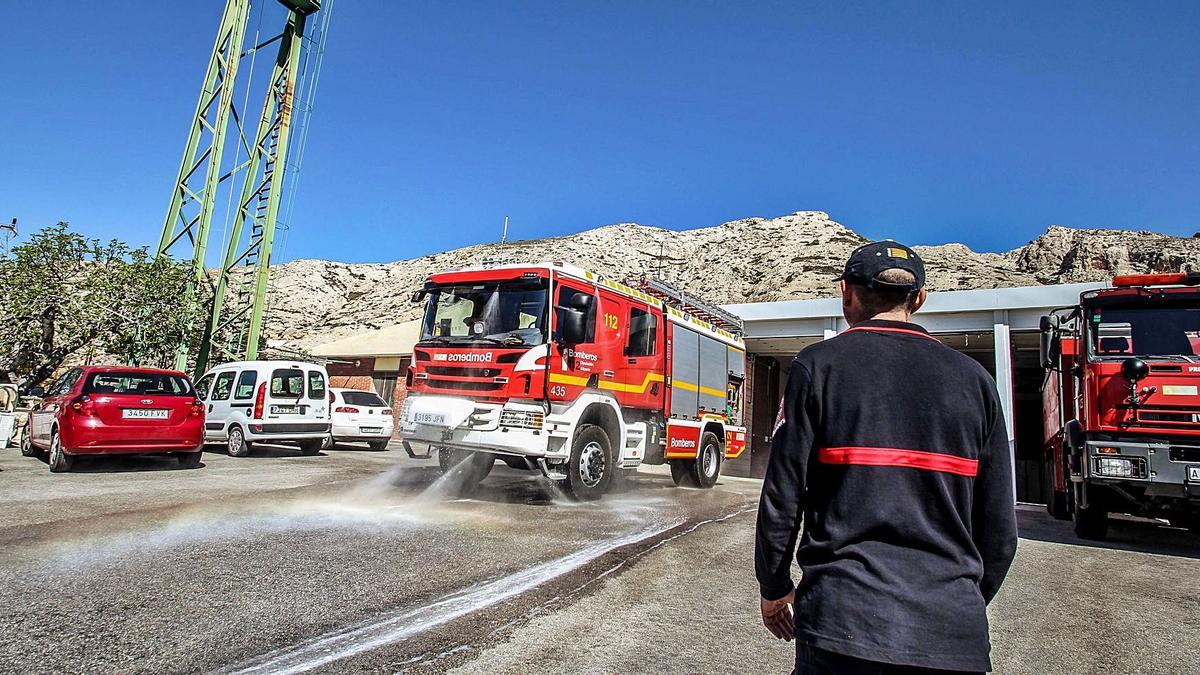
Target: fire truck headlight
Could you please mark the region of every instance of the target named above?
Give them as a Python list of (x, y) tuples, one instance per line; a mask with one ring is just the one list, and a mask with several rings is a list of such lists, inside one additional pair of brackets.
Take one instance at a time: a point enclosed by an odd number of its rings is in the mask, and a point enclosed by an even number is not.
[(1133, 461), (1125, 458), (1100, 457), (1096, 459), (1096, 473), (1102, 476), (1124, 478), (1133, 478), (1137, 477), (1135, 470)]

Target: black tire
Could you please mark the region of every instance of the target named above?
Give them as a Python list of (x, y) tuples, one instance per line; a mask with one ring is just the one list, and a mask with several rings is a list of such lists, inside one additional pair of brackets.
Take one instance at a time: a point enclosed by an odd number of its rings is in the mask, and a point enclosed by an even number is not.
[(669, 460), (673, 482), (678, 487), (697, 487), (695, 480), (695, 475), (693, 470), (694, 460), (677, 460)]
[(239, 426), (234, 425), (229, 428), (227, 441), (226, 445), (229, 456), (234, 457), (244, 457), (249, 455), (251, 450), (251, 444), (245, 438), (244, 433)]
[(691, 462), (690, 470), (692, 474), (693, 482), (696, 486), (705, 489), (712, 488), (718, 480), (723, 456), (723, 448), (715, 433), (705, 432), (701, 438), (701, 447), (697, 459)]
[(176, 457), (181, 467), (187, 469), (200, 468), (203, 451), (195, 451), (197, 452), (185, 453), (178, 453)]
[(575, 499), (582, 501), (596, 500), (608, 491), (616, 469), (616, 464), (609, 437), (601, 427), (595, 425), (588, 424), (580, 426), (572, 443), (571, 453), (567, 465), (567, 478), (559, 482), (565, 492)]
[[(1071, 495), (1072, 485), (1068, 466), (1064, 463), (1062, 469), (1067, 490), (1061, 491), (1055, 491), (1054, 461), (1052, 456), (1044, 462), (1045, 483), (1045, 493), (1047, 497), (1047, 512), (1056, 520), (1066, 521), (1072, 519), (1071, 504)], [(1062, 457), (1068, 456), (1069, 449), (1064, 447)]]
[(388, 445), (388, 441), (372, 441), (368, 443), (368, 445), (372, 451), (383, 451), (387, 450)]
[(332, 449), (336, 445), (336, 441), (331, 433), (322, 440), (322, 449)]
[(51, 434), (51, 439), (49, 456), (48, 460), (49, 468), (52, 473), (63, 473), (71, 471), (74, 462), (74, 458), (64, 452), (62, 448), (60, 436), (56, 428)]
[(1098, 494), (1092, 493), (1089, 507), (1085, 508), (1080, 506), (1079, 496), (1083, 486), (1076, 485), (1074, 493), (1076, 497), (1073, 510), (1073, 529), (1076, 535), (1082, 539), (1093, 540), (1103, 540), (1107, 538), (1108, 522), (1108, 516), (1103, 501)]
[(438, 452), (439, 466), (444, 474), (450, 474), (448, 489), (452, 492), (461, 497), (469, 496), (475, 492), (482, 481), (491, 471), (495, 463), (495, 455), (483, 452), (474, 452), (443, 447)]
[(320, 453), (325, 441), (322, 437), (322, 439), (315, 439), (303, 440), (298, 443), (301, 453), (306, 456), (314, 456)]
[(29, 457), (37, 456), (39, 452), (32, 442), (31, 427), (30, 423), (26, 421), (21, 436), (20, 449), (22, 456)]

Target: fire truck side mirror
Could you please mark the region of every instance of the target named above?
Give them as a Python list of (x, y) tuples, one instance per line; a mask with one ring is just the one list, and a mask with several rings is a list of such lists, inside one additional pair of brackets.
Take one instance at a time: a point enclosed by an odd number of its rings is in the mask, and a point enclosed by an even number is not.
[(423, 289), (419, 289), (414, 291), (413, 291), (410, 297), (412, 303), (419, 303), (423, 301), (428, 293)]
[(573, 308), (564, 308), (559, 317), (558, 336), (560, 343), (571, 345), (580, 344), (586, 341), (587, 329), (587, 313)]
[(1040, 359), (1043, 369), (1057, 369), (1061, 353), (1061, 342), (1053, 316), (1042, 316), (1040, 323), (1041, 332), (1040, 337)]

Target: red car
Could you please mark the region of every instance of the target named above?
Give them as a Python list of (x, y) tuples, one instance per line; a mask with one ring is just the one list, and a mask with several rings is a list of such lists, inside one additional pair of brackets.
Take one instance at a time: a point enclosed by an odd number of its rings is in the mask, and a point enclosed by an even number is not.
[(71, 368), (46, 388), (34, 387), (29, 394), (43, 399), (32, 408), (22, 441), (22, 454), (32, 456), (40, 450), (48, 452), (51, 472), (70, 471), (75, 455), (174, 453), (183, 467), (199, 467), (202, 451), (205, 413), (189, 379), (180, 372), (158, 369), (115, 366)]

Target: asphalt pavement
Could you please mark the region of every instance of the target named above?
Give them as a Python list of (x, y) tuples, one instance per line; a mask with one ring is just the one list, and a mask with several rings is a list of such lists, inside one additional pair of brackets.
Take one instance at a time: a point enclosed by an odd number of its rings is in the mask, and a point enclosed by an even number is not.
[[(432, 463), (411, 461), (396, 447), (382, 453), (348, 445), (309, 458), (287, 448), (265, 448), (245, 459), (207, 451), (201, 469), (181, 469), (168, 457), (86, 459), (75, 473), (51, 475), (43, 462), (0, 449), (0, 663), (5, 671), (236, 672), (320, 672), (603, 673), (788, 672), (791, 646), (773, 640), (759, 624), (751, 555), (758, 482), (727, 477), (713, 490), (676, 489), (657, 467), (637, 473), (601, 502), (581, 504), (566, 500), (549, 482), (498, 464), (477, 495), (463, 500)], [(991, 610), (996, 672), (1192, 672), (1200, 646), (1200, 539), (1152, 521), (1122, 521), (1113, 527), (1113, 543), (1095, 545), (1074, 540), (1068, 527), (1030, 507), (1020, 510), (1022, 541), (1012, 573)]]

